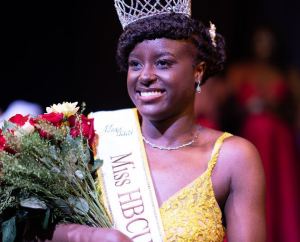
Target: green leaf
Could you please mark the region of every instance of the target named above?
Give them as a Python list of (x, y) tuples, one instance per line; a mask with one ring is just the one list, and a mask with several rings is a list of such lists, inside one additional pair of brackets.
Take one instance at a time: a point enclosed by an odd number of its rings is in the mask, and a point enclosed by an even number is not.
[(55, 201), (54, 199), (54, 204), (62, 211), (67, 215), (72, 215), (72, 212), (67, 202), (62, 199), (56, 199)]
[(20, 201), (20, 205), (23, 207), (34, 209), (43, 209), (43, 210), (47, 209), (47, 206), (45, 202), (38, 199), (39, 198), (33, 197), (31, 197)]
[(78, 179), (83, 180), (85, 178), (85, 174), (80, 170), (76, 170), (75, 173), (75, 175)]
[(84, 198), (78, 197), (80, 198), (74, 197), (70, 197), (69, 196), (68, 201), (73, 208), (75, 212), (82, 215), (86, 215), (87, 214), (89, 210), (89, 206), (87, 202)]
[(92, 169), (92, 173), (93, 172), (99, 169), (103, 164), (103, 160), (97, 159), (95, 159), (94, 162)]
[(11, 130), (15, 129), (16, 125), (15, 124), (10, 122), (6, 120), (4, 120), (2, 130), (5, 131)]
[(50, 216), (50, 209), (47, 209), (47, 210), (45, 214), (44, 220), (42, 226), (42, 228), (46, 230), (48, 228)]
[(2, 223), (1, 227), (2, 233), (2, 242), (13, 242), (15, 240), (16, 236), (16, 218), (15, 216)]

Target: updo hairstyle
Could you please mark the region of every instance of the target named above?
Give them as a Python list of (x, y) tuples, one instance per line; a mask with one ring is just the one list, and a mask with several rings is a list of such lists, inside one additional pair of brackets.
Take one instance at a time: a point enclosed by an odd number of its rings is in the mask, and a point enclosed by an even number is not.
[(117, 51), (117, 62), (121, 71), (128, 71), (128, 58), (130, 53), (138, 43), (140, 43), (146, 40), (152, 40), (160, 38), (165, 38), (175, 40), (187, 40), (194, 44), (198, 50), (195, 62), (195, 64), (204, 61), (205, 63), (205, 72), (201, 84), (203, 84), (209, 77), (214, 75), (223, 70), (226, 57), (225, 52), (225, 43), (224, 39), (220, 34), (216, 33), (215, 42), (215, 46), (213, 43), (209, 32), (209, 28), (199, 21), (188, 17), (182, 14), (174, 13), (162, 14), (141, 19), (126, 26), (119, 39)]

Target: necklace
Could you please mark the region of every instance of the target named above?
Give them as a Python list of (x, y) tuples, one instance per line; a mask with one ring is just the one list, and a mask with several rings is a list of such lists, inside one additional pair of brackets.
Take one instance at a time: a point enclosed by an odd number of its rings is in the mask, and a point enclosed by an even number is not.
[(170, 151), (173, 150), (177, 150), (185, 147), (188, 146), (192, 145), (197, 139), (199, 135), (199, 132), (197, 132), (195, 136), (194, 135), (193, 139), (188, 142), (182, 144), (177, 146), (161, 146), (153, 143), (148, 140), (142, 135), (143, 141), (147, 144), (148, 144), (153, 148), (154, 148), (162, 150), (166, 150)]

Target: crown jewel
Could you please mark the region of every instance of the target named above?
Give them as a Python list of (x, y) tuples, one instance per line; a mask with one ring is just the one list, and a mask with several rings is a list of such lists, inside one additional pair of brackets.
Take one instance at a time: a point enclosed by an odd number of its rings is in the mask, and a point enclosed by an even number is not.
[(215, 47), (217, 46), (216, 41), (216, 29), (215, 25), (211, 22), (210, 23), (210, 27), (209, 32), (212, 42), (213, 46)]
[(175, 13), (179, 13), (184, 14), (191, 17), (191, 0), (114, 0), (116, 9), (123, 29), (129, 24), (140, 19), (156, 15), (175, 12)]

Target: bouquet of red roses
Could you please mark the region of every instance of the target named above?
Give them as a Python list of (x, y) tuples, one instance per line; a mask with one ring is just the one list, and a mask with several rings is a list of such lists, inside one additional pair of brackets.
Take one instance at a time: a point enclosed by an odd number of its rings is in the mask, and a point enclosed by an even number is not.
[(23, 238), (29, 236), (33, 240), (35, 235), (28, 233), (29, 224), (39, 228), (39, 231), (47, 230), (51, 225), (58, 223), (77, 223), (100, 227), (111, 227), (111, 221), (100, 198), (101, 192), (95, 181), (95, 172), (101, 165), (101, 160), (93, 160), (92, 149), (97, 139), (93, 125), (93, 119), (88, 118), (78, 111), (77, 103), (62, 103), (47, 108), (47, 113), (34, 117), (17, 114), (4, 122), (0, 134), (0, 217), (2, 241), (16, 241), (19, 235)]

